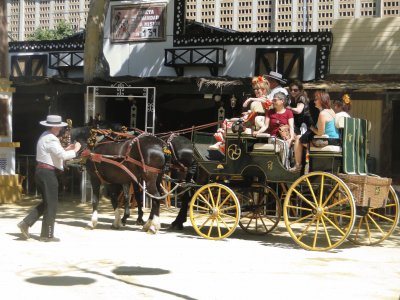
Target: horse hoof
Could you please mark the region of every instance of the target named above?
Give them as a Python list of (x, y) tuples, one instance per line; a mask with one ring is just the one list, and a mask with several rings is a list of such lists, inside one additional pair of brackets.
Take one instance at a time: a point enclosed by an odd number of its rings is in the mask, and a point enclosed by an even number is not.
[(91, 230), (95, 229), (95, 225), (94, 227), (93, 223), (90, 223), (86, 224), (85, 230), (86, 229)]
[(151, 222), (149, 220), (143, 225), (142, 230), (142, 231), (147, 232), (149, 229), (151, 225)]
[(170, 229), (173, 230), (183, 230), (184, 228), (183, 224), (179, 223), (173, 223), (170, 225)]
[(113, 230), (118, 230), (122, 227), (118, 226), (117, 226), (113, 224), (109, 227)]
[(152, 225), (151, 225), (147, 232), (147, 233), (152, 234), (156, 234), (157, 232), (156, 226)]
[(136, 222), (137, 225), (143, 225), (146, 223), (142, 220), (144, 219), (137, 219)]

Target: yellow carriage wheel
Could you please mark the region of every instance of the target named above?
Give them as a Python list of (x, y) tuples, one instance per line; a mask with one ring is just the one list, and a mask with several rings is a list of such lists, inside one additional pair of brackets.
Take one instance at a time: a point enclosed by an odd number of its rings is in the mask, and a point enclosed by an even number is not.
[(282, 213), (282, 209), (280, 203), (280, 199), (272, 188), (262, 184), (254, 183), (251, 187), (234, 189), (240, 203), (242, 211), (239, 222), (240, 227), (249, 234), (262, 235), (271, 232), (279, 223)]
[(192, 198), (189, 206), (190, 218), (192, 225), (196, 232), (202, 237), (213, 240), (217, 240), (225, 238), (231, 235), (236, 229), (239, 221), (240, 211), (240, 205), (236, 195), (231, 189), (224, 185), (215, 183), (205, 185), (196, 191)]
[(283, 209), (285, 224), (294, 241), (304, 249), (318, 251), (326, 251), (337, 247), (345, 241), (349, 235), (353, 227), (355, 220), (355, 206), (353, 197), (351, 192), (345, 183), (339, 178), (333, 174), (322, 172), (313, 172), (304, 175), (297, 179), (290, 187), (288, 191), (284, 202)]
[(379, 243), (388, 238), (397, 226), (399, 219), (399, 200), (393, 187), (390, 185), (389, 193), (384, 207), (380, 208), (371, 208), (365, 207), (357, 208), (357, 215), (355, 225), (353, 230), (349, 237), (349, 240), (354, 243), (360, 245), (374, 245)]

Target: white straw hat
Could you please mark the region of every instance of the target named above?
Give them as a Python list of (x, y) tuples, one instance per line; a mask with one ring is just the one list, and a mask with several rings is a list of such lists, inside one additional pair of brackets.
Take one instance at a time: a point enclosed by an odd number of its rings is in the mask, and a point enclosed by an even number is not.
[(265, 75), (265, 76), (276, 80), (283, 83), (287, 83), (286, 82), (285, 78), (284, 80), (282, 74), (278, 73), (279, 72), (269, 71), (271, 72), (267, 75)]
[(67, 123), (63, 122), (61, 116), (55, 115), (48, 115), (45, 121), (41, 121), (40, 124), (44, 126), (53, 127), (64, 127), (68, 125)]

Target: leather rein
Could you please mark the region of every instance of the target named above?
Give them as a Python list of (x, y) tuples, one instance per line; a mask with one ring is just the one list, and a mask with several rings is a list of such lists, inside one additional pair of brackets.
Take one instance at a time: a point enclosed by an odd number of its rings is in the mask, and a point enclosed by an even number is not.
[[(89, 154), (89, 158), (94, 164), (95, 172), (102, 184), (108, 183), (101, 175), (97, 168), (96, 164), (104, 162), (116, 166), (121, 169), (135, 182), (140, 185), (140, 183), (136, 176), (123, 164), (127, 162), (135, 164), (136, 165), (143, 169), (144, 172), (158, 173), (156, 174), (162, 173), (162, 169), (157, 168), (147, 165), (144, 160), (140, 145), (140, 140), (139, 138), (142, 134), (137, 137), (132, 138), (129, 144), (125, 155), (111, 155), (92, 153)], [(134, 144), (136, 144), (139, 152), (140, 157), (140, 161), (132, 158), (129, 154)], [(97, 144), (99, 145), (114, 142), (112, 141), (103, 142)], [(121, 162), (117, 160), (122, 159)]]

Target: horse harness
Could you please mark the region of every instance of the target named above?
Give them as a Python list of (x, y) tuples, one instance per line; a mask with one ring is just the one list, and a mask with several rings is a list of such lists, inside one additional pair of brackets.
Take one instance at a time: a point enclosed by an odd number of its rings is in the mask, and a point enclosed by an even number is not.
[[(109, 184), (101, 175), (97, 168), (96, 163), (106, 162), (113, 165), (118, 167), (124, 171), (133, 181), (140, 185), (140, 183), (136, 176), (123, 164), (126, 162), (132, 163), (142, 168), (145, 172), (158, 173), (156, 174), (162, 173), (162, 170), (151, 166), (146, 165), (143, 156), (140, 145), (140, 141), (139, 136), (133, 138), (130, 142), (127, 149), (126, 154), (122, 156), (118, 155), (109, 155), (93, 153), (90, 153), (89, 159), (93, 162), (95, 172), (102, 184)], [(136, 143), (139, 153), (140, 157), (140, 161), (136, 160), (129, 156), (130, 151), (135, 143)], [(100, 144), (109, 143), (109, 142), (98, 143)], [(117, 160), (122, 158), (122, 161), (117, 161)]]
[(176, 137), (180, 135), (173, 133), (169, 136), (169, 137), (166, 143), (167, 143), (172, 155), (173, 162), (174, 163), (169, 166), (170, 169), (174, 169), (178, 171), (185, 172), (189, 171), (188, 170), (188, 167), (187, 167), (180, 162), (177, 156), (174, 148), (172, 144), (172, 140)]

